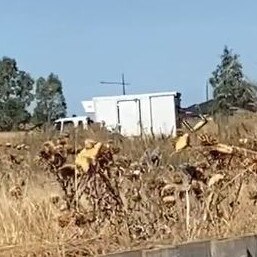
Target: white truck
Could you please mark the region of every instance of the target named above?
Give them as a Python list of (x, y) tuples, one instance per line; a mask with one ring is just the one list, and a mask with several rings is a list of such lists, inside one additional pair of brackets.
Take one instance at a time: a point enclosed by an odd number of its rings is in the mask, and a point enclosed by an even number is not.
[(54, 126), (55, 130), (59, 131), (60, 132), (68, 131), (71, 129), (76, 128), (80, 127), (78, 128), (86, 129), (88, 124), (88, 116), (75, 116), (77, 117), (73, 117), (61, 118), (54, 121)]
[(159, 135), (163, 134), (166, 135), (176, 136), (179, 122), (179, 117), (178, 113), (180, 106), (180, 98), (181, 94), (177, 92), (161, 92), (157, 93), (113, 96), (95, 97), (90, 101), (81, 101), (86, 113), (91, 115), (95, 121), (100, 123), (104, 122), (106, 127), (112, 130), (118, 127), (120, 133), (126, 136), (137, 136), (150, 134)]

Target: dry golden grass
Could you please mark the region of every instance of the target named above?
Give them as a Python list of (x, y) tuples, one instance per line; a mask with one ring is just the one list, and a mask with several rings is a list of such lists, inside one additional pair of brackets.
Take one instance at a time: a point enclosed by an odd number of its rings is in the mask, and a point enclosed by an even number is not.
[(24, 132), (0, 132), (0, 143), (4, 143), (12, 141), (18, 140), (23, 137), (24, 137), (26, 133)]
[[(10, 141), (11, 147), (1, 146), (0, 169), (1, 182), (0, 193), (0, 256), (92, 256), (114, 251), (143, 247), (148, 247), (153, 244), (178, 243), (189, 240), (236, 235), (240, 235), (257, 232), (257, 212), (256, 208), (257, 194), (257, 173), (255, 169), (250, 169), (251, 159), (248, 164), (245, 159), (235, 157), (229, 164), (226, 156), (220, 169), (216, 162), (208, 166), (204, 156), (205, 148), (201, 147), (196, 135), (191, 135), (190, 147), (176, 153), (173, 139), (154, 139), (150, 138), (140, 139), (128, 139), (108, 134), (102, 131), (87, 131), (79, 134), (71, 133), (71, 149), (83, 149), (84, 140), (88, 138), (105, 143), (110, 142), (121, 150), (119, 154), (114, 156), (114, 164), (109, 171), (116, 175), (110, 176), (110, 187), (119, 188), (120, 197), (125, 205), (121, 212), (118, 208), (119, 203), (113, 200), (118, 196), (109, 192), (107, 184), (103, 186), (99, 176), (94, 182), (99, 189), (99, 196), (111, 198), (106, 200), (105, 204), (109, 203), (112, 209), (94, 201), (97, 214), (89, 211), (92, 199), (87, 199), (85, 194), (81, 199), (79, 210), (67, 209), (65, 194), (53, 173), (47, 172), (34, 161), (44, 142), (50, 139), (57, 139), (56, 135), (21, 135), (3, 140)], [(204, 133), (212, 134), (219, 142), (240, 145), (240, 139), (248, 138), (247, 147), (257, 150), (252, 142), (257, 138), (257, 118), (251, 115), (243, 117), (233, 117), (228, 121), (228, 125), (219, 126), (209, 123), (195, 134)], [(189, 195), (190, 204), (189, 217), (187, 206), (185, 177), (182, 171), (181, 165), (186, 163), (195, 166), (196, 177), (191, 181)], [(74, 163), (76, 155), (71, 155), (65, 163)], [(17, 144), (29, 145), (29, 149), (17, 149)], [(151, 161), (147, 155), (147, 149), (152, 155)], [(88, 191), (89, 196), (95, 192)], [(147, 163), (142, 166), (142, 160)]]

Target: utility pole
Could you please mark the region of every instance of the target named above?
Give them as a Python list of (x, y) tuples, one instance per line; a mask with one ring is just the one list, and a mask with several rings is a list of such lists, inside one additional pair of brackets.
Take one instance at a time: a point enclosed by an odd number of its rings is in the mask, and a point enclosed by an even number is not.
[(206, 82), (206, 101), (210, 100), (209, 99), (209, 85), (207, 80)]
[(123, 96), (124, 95), (126, 95), (126, 90), (125, 86), (127, 85), (131, 85), (129, 83), (125, 83), (125, 80), (123, 72), (122, 75), (122, 81), (120, 82), (107, 82), (103, 81), (99, 83), (104, 84), (118, 85), (122, 85)]

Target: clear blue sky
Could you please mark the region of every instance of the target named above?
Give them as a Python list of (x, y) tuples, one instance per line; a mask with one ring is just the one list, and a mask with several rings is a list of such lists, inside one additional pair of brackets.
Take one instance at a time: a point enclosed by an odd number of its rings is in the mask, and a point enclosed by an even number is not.
[(117, 86), (100, 86), (99, 81), (115, 81), (120, 79), (120, 74), (124, 72), (127, 81), (131, 83), (127, 91), (132, 93), (174, 90), (181, 92), (183, 105), (188, 105), (205, 99), (205, 83), (219, 61), (219, 57), (225, 44), (240, 54), (245, 74), (253, 80), (257, 80), (257, 0), (215, 0), (211, 1), (201, 0), (72, 0), (0, 0), (0, 7), (0, 56), (8, 56), (17, 59), (19, 68), (30, 72), (33, 77), (46, 76), (51, 72), (58, 74), (64, 85), (64, 90), (68, 105), (69, 113), (84, 114), (80, 100), (89, 99), (93, 96), (119, 94), (123, 91)]

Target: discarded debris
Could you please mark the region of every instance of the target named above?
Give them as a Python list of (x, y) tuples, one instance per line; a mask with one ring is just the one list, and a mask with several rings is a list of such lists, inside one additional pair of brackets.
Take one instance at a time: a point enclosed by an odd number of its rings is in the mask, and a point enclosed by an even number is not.
[(195, 132), (199, 130), (204, 126), (207, 124), (207, 120), (205, 119), (200, 121), (193, 127), (193, 131)]

